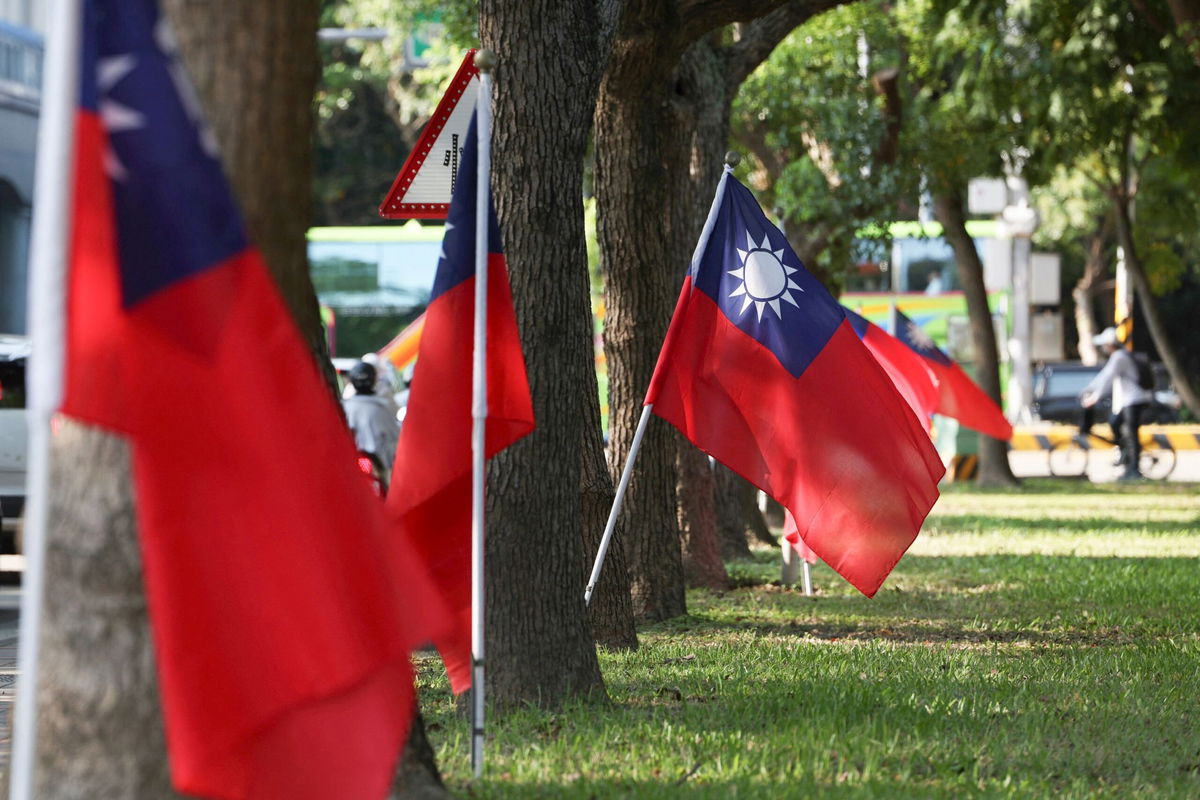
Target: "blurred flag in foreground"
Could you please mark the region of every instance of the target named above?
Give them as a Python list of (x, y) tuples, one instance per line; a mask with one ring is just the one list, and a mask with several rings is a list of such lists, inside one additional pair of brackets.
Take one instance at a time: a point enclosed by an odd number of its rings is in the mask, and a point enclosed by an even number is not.
[(415, 557), (395, 553), (384, 510), (355, 466), (355, 449), (334, 401), (259, 254), (249, 243), (166, 25), (152, 0), (85, 0), (68, 286), (64, 413), (124, 435), (131, 440), (138, 524), (173, 783), (183, 793), (212, 797), (377, 798), (385, 795), (412, 718), (413, 687), (408, 651), (436, 632), (442, 610)]
[(927, 423), (939, 403), (939, 390), (933, 374), (924, 359), (886, 331), (848, 308), (842, 307), (853, 329), (892, 380), (898, 390), (923, 423)]
[(939, 348), (922, 328), (898, 310), (893, 309), (893, 331), (896, 338), (923, 359), (934, 377), (938, 391), (938, 400), (934, 412), (956, 419), (965, 426), (994, 438), (1006, 441), (1012, 438), (1012, 427), (995, 402), (975, 384), (967, 374)]
[(937, 495), (937, 482), (945, 471), (925, 431), (880, 366), (861, 343), (837, 302), (804, 268), (778, 229), (767, 220), (752, 195), (727, 171), (721, 181), (658, 360), (646, 403), (701, 448), (780, 502), (794, 516), (800, 537), (819, 557), (867, 596), (872, 596), (912, 542)]
[[(420, 340), (404, 424), (400, 436), (387, 505), (398, 518), (406, 541), (412, 543), (421, 553), (455, 618), (450, 633), (434, 640), (442, 656), (455, 694), (468, 689), (471, 682), (471, 495), (472, 367), (475, 281), (476, 199), (478, 148), (475, 121), (471, 122), (450, 206), (442, 252)], [(487, 381), (486, 457), (490, 457), (534, 430), (533, 410), (497, 222), (489, 198), (488, 247)]]

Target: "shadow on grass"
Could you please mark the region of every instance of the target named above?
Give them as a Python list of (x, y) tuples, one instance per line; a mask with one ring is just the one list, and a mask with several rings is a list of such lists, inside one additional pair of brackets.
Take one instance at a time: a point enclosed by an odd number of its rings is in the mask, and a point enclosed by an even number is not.
[[(697, 630), (752, 632), (756, 635), (805, 639), (959, 644), (1014, 643), (1098, 646), (1129, 643), (1135, 639), (1200, 634), (1200, 601), (1192, 588), (1197, 558), (1181, 556), (1145, 557), (1089, 557), (1069, 555), (983, 555), (961, 556), (908, 556), (872, 601), (860, 596), (824, 565), (813, 573), (818, 595), (806, 598), (797, 587), (781, 587), (776, 579), (742, 586), (724, 593), (697, 592), (689, 602), (698, 616), (667, 621), (644, 629), (669, 633)], [(746, 582), (751, 577), (748, 570), (740, 576)]]

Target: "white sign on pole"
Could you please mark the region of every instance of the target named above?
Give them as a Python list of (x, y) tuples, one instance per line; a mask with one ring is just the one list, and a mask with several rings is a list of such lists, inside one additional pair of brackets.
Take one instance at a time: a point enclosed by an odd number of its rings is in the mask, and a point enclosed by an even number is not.
[(1004, 178), (973, 178), (968, 183), (968, 194), (967, 199), (968, 211), (972, 214), (1000, 214), (1008, 203), (1007, 186)]
[(1061, 268), (1061, 258), (1059, 254), (1053, 253), (1032, 253), (1031, 258), (1031, 266), (1030, 302), (1034, 305), (1059, 305), (1061, 298), (1060, 276)]

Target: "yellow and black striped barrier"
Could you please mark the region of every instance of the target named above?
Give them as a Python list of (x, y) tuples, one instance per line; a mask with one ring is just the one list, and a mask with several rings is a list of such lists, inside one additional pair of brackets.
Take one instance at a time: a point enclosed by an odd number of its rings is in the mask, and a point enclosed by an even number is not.
[[(1015, 426), (1010, 446), (1012, 450), (1049, 450), (1065, 442), (1069, 442), (1079, 432), (1077, 426), (1049, 424), (1041, 425)], [(1140, 425), (1139, 437), (1144, 446), (1171, 447), (1176, 450), (1200, 450), (1200, 424)], [(1089, 437), (1089, 445), (1096, 447), (1110, 446), (1112, 437), (1110, 428), (1106, 425), (1098, 425), (1093, 428), (1094, 435)], [(1108, 437), (1109, 441), (1099, 437)]]

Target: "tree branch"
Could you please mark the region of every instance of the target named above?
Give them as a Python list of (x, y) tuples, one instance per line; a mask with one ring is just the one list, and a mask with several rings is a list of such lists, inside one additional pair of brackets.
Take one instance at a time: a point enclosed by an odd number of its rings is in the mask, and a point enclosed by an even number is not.
[(792, 30), (819, 13), (841, 4), (841, 0), (793, 0), (769, 13), (750, 22), (738, 25), (734, 43), (727, 47), (724, 54), (727, 66), (726, 79), (727, 93), (731, 97), (737, 88)]

